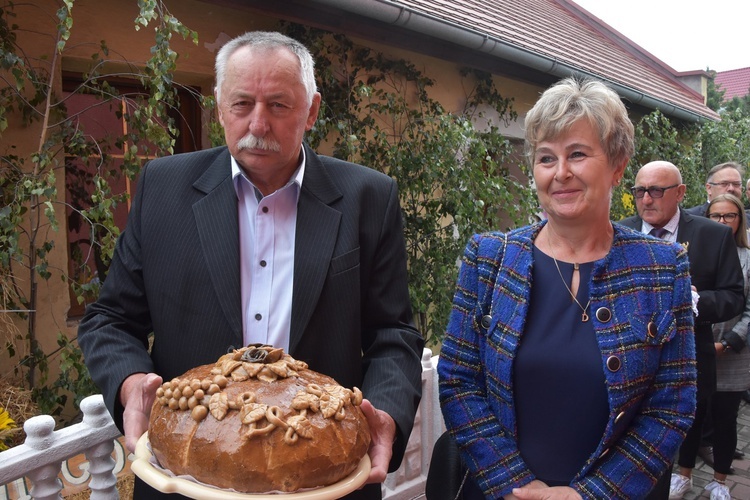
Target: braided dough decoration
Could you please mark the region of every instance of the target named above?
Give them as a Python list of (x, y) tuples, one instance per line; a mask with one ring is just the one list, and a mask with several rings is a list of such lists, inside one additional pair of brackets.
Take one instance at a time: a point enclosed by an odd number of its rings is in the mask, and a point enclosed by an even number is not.
[(254, 345), (228, 353), (212, 364), (196, 367), (158, 387), (149, 425), (149, 439), (154, 456), (162, 467), (177, 475), (188, 475), (205, 484), (246, 493), (289, 492), (335, 484), (356, 469), (369, 448), (370, 436), (366, 419), (360, 407), (364, 396), (358, 388), (349, 389), (337, 384), (334, 379), (309, 369), (306, 363), (296, 360), (279, 349)]

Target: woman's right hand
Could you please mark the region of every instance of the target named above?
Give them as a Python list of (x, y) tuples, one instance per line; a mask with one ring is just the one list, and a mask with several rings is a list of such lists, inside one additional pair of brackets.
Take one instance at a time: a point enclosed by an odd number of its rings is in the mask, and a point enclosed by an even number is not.
[(582, 500), (581, 495), (572, 488), (566, 486), (554, 487), (550, 487), (540, 480), (535, 480), (530, 483), (520, 488), (514, 488), (513, 494), (503, 497), (507, 500)]
[(514, 494), (503, 496), (504, 500), (516, 500), (522, 498), (515, 495), (516, 491), (518, 490), (533, 489), (537, 489), (548, 488), (547, 484), (540, 480), (533, 480), (532, 482), (520, 488), (514, 488)]

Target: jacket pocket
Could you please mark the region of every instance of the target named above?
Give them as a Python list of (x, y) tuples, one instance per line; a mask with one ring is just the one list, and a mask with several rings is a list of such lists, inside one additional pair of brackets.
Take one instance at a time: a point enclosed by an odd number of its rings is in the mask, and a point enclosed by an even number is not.
[(676, 331), (676, 318), (671, 310), (664, 310), (662, 311), (656, 311), (649, 314), (634, 313), (630, 318), (631, 333), (638, 342), (648, 345), (662, 345), (674, 338)]
[(360, 248), (359, 247), (333, 258), (330, 263), (331, 274), (334, 275), (345, 272), (360, 265)]

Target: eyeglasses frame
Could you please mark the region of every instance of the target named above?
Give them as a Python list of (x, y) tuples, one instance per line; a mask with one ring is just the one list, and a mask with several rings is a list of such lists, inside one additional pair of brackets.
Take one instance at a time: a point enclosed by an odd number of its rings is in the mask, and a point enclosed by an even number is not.
[(741, 181), (737, 182), (729, 181), (724, 181), (720, 182), (708, 182), (706, 183), (712, 186), (719, 186), (725, 189), (731, 185), (732, 187), (737, 188), (742, 188), (742, 183)]
[[(715, 213), (713, 214), (708, 214), (708, 218), (717, 222), (723, 220), (728, 223), (733, 222), (736, 218), (740, 216), (740, 214), (736, 212), (726, 212), (728, 213), (720, 214)], [(727, 219), (726, 216), (731, 216), (731, 219)]]
[[(630, 188), (631, 194), (637, 199), (641, 199), (648, 193), (652, 199), (658, 199), (663, 198), (664, 194), (666, 190), (674, 188), (680, 186), (680, 183), (665, 187), (651, 186), (647, 188), (641, 187), (634, 187), (636, 186)], [(657, 196), (654, 196), (651, 191), (661, 193)], [(642, 192), (641, 197), (636, 194), (640, 189)]]

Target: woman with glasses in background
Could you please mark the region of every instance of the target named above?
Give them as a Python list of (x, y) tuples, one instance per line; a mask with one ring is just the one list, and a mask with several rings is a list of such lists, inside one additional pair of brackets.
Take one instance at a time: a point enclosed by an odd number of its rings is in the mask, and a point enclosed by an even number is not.
[(750, 352), (746, 346), (750, 316), (750, 248), (746, 227), (746, 218), (742, 202), (737, 197), (730, 194), (722, 194), (715, 197), (710, 201), (705, 215), (715, 221), (731, 227), (734, 235), (744, 279), (745, 307), (742, 313), (731, 320), (712, 325), (716, 352), (717, 389), (711, 398), (710, 412), (713, 424), (713, 435), (714, 480), (705, 488), (711, 492), (711, 500), (729, 500), (731, 497), (725, 481), (730, 469), (737, 443), (737, 418), (743, 392), (750, 388)]

